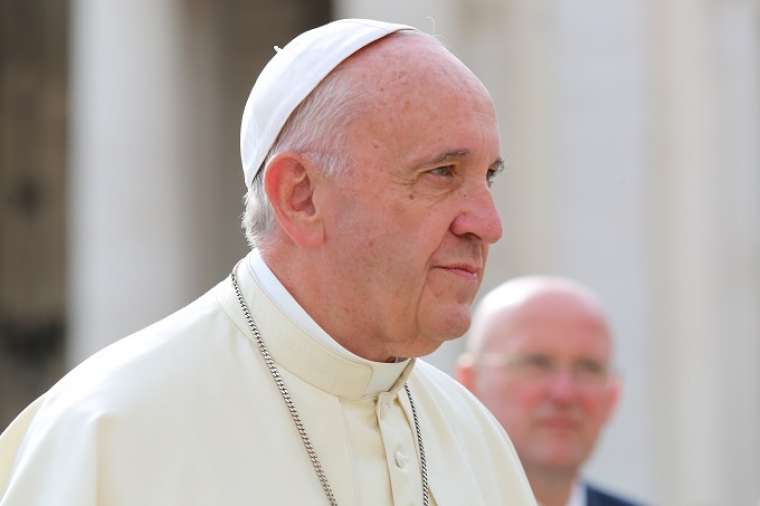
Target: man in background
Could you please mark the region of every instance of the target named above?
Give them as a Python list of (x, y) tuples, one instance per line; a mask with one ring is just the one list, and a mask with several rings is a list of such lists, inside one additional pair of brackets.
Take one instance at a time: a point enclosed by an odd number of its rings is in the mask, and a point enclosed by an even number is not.
[(608, 323), (596, 296), (586, 288), (568, 279), (544, 277), (525, 277), (506, 282), (485, 296), (473, 318), (467, 354), (460, 358), (456, 373), (459, 380), (482, 400), (506, 429), (515, 445), (537, 499), (542, 506), (633, 506), (631, 502), (602, 491), (583, 481), (580, 472), (617, 403), (621, 386), (611, 369), (613, 344)]

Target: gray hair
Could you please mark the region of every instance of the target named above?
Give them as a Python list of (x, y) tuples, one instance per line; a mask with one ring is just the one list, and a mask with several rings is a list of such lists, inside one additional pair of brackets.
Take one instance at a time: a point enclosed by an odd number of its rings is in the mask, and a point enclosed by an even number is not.
[[(242, 216), (241, 225), (250, 248), (260, 246), (269, 235), (275, 224), (274, 211), (264, 189), (264, 177), (270, 161), (277, 155), (285, 151), (308, 152), (310, 157), (322, 170), (325, 176), (337, 176), (349, 165), (348, 151), (345, 141), (346, 127), (357, 114), (362, 97), (366, 95), (366, 91), (354, 80), (347, 78), (340, 65), (327, 76), (320, 83), (292, 113), (267, 155), (244, 198), (244, 211)], [(427, 37), (438, 42), (436, 38), (428, 34), (414, 30), (396, 32), (385, 37), (414, 36)]]
[(324, 175), (333, 176), (342, 171), (347, 164), (347, 151), (345, 147), (345, 127), (354, 116), (357, 102), (363, 93), (352, 79), (347, 79), (341, 69), (336, 69), (323, 80), (292, 113), (266, 157), (249, 190), (244, 197), (245, 208), (242, 218), (242, 226), (247, 240), (251, 248), (259, 246), (272, 230), (275, 223), (274, 211), (264, 189), (264, 176), (269, 163), (277, 154), (287, 151), (308, 152), (310, 157), (322, 170)]

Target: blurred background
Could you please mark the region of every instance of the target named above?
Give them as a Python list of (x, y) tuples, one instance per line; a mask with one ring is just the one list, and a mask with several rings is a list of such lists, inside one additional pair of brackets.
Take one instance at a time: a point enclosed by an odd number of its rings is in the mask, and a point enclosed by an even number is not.
[[(89, 354), (179, 308), (221, 280), (247, 250), (238, 226), (243, 188), (237, 133), (243, 105), (256, 75), (274, 50), (302, 31), (338, 17), (366, 17), (408, 23), (435, 34), (485, 82), (497, 105), (508, 169), (493, 187), (506, 234), (493, 250), (482, 293), (515, 275), (542, 273), (569, 275), (600, 293), (615, 327), (618, 365), (625, 382), (622, 403), (588, 470), (589, 477), (632, 496), (659, 505), (755, 505), (760, 497), (760, 4), (758, 0), (225, 0), (58, 0), (0, 1), (0, 431), (28, 403)], [(429, 359), (449, 373), (464, 341), (443, 347)]]

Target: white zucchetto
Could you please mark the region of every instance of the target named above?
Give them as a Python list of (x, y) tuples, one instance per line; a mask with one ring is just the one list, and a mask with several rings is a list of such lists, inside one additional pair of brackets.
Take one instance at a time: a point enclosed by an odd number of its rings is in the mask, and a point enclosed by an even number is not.
[(331, 71), (349, 56), (370, 43), (399, 30), (415, 30), (411, 26), (364, 19), (341, 19), (302, 33), (281, 49), (275, 46), (275, 54), (266, 65), (255, 82), (246, 104), (242, 118), (240, 139), (242, 163), (246, 187), (250, 189), (253, 180), (292, 112)]

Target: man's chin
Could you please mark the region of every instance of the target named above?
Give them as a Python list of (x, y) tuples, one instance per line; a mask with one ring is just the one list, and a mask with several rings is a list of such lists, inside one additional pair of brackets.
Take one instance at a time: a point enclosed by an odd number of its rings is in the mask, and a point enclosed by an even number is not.
[(558, 472), (569, 471), (575, 472), (587, 456), (581, 449), (574, 445), (559, 445), (555, 444), (543, 449), (538, 459), (546, 469), (553, 469)]
[(391, 353), (398, 358), (414, 358), (423, 357), (432, 353), (438, 349), (443, 342), (442, 340), (419, 337), (412, 342), (409, 342), (390, 348)]
[(448, 310), (438, 314), (431, 323), (437, 340), (441, 342), (448, 341), (462, 337), (468, 331), (471, 321), (470, 305), (458, 304), (449, 306)]

